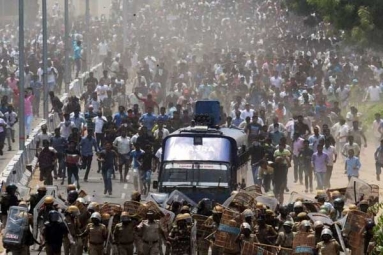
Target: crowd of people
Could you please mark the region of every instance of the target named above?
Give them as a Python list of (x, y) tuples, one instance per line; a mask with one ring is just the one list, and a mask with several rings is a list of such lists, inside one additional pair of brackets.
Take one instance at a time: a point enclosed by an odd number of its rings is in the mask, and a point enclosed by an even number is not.
[[(345, 195), (337, 190), (331, 192), (317, 191), (316, 201), (308, 201), (302, 198), (297, 198), (289, 206), (278, 205), (274, 210), (272, 204), (256, 202), (262, 194), (234, 191), (225, 206), (220, 205), (207, 198), (202, 199), (198, 204), (190, 204), (186, 196), (177, 194), (177, 198), (169, 196), (165, 203), (153, 193), (152, 200), (141, 201), (141, 194), (137, 191), (133, 192), (130, 200), (122, 204), (89, 202), (86, 192), (77, 190), (75, 185), (68, 185), (65, 199), (62, 194), (56, 198), (48, 194), (46, 186), (42, 186), (26, 201), (19, 201), (17, 195), (17, 186), (11, 184), (6, 187), (1, 199), (2, 221), (6, 225), (3, 241), (6, 250), (15, 254), (28, 254), (32, 245), (39, 244), (38, 250), (45, 248), (46, 254), (61, 254), (62, 248), (65, 254), (80, 254), (84, 251), (91, 255), (107, 254), (148, 255), (163, 254), (184, 255), (201, 254), (229, 254), (233, 255), (268, 254), (308, 254), (339, 255), (341, 251), (350, 250), (352, 254), (379, 254), (374, 252), (377, 240), (373, 233), (375, 212), (369, 199), (360, 200), (357, 205), (349, 203), (345, 210)], [(363, 225), (351, 225), (346, 218), (361, 214)], [(351, 231), (358, 233), (356, 239), (351, 238)], [(20, 237), (19, 242), (12, 240), (12, 235)], [(13, 211), (13, 206), (19, 206)]]
[[(93, 155), (97, 156), (97, 172), (102, 175), (105, 195), (113, 195), (113, 178), (125, 183), (131, 170), (135, 192), (132, 196), (133, 201), (140, 202), (140, 194), (147, 195), (150, 191), (152, 173), (158, 170), (162, 152), (162, 140), (172, 132), (190, 125), (193, 119), (195, 103), (199, 100), (218, 100), (221, 106), (221, 126), (243, 130), (248, 136), (247, 152), (252, 169), (253, 182), (278, 200), (280, 206), (274, 210), (260, 203), (246, 208), (236, 209), (241, 215), (240, 231), (234, 241), (235, 249), (229, 251), (215, 242), (214, 234), (207, 239), (204, 248), (198, 248), (200, 254), (207, 254), (210, 245), (214, 254), (238, 254), (243, 252), (245, 242), (280, 247), (281, 255), (293, 248), (294, 237), (306, 233), (308, 243), (314, 241), (309, 254), (339, 254), (342, 248), (340, 239), (356, 254), (366, 254), (371, 240), (374, 217), (367, 217), (364, 235), (365, 243), (358, 250), (348, 242), (346, 228), (341, 238), (333, 225), (313, 220), (306, 214), (310, 212), (299, 198), (291, 208), (284, 207), (284, 192), (289, 190), (287, 182), (289, 167), (294, 171), (294, 183), (302, 185), (306, 193), (317, 191), (318, 212), (337, 222), (351, 211), (366, 212), (372, 201), (362, 199), (345, 207), (344, 197), (335, 192), (332, 196), (325, 196), (322, 191), (331, 188), (332, 172), (337, 161), (344, 163), (344, 174), (349, 178), (359, 178), (362, 167), (361, 152), (367, 145), (366, 125), (372, 125), (372, 145), (377, 147), (375, 154), (376, 180), (380, 181), (381, 169), (383, 165), (383, 124), (380, 113), (376, 113), (373, 124), (362, 122), (364, 113), (358, 111), (362, 101), (365, 105), (379, 103), (383, 85), (383, 66), (379, 57), (338, 47), (338, 38), (329, 38), (320, 26), (314, 31), (303, 26), (303, 20), (296, 17), (276, 1), (185, 1), (166, 0), (156, 4), (145, 1), (134, 1), (130, 3), (128, 24), (123, 24), (122, 6), (114, 0), (109, 18), (92, 18), (92, 35), (91, 56), (85, 56), (82, 46), (82, 34), (86, 30), (82, 21), (76, 22), (73, 29), (73, 57), (76, 77), (87, 64), (81, 61), (94, 58), (103, 62), (103, 75), (99, 77), (91, 71), (84, 83), (86, 90), (82, 95), (71, 96), (67, 102), (61, 102), (57, 95), (62, 92), (63, 66), (63, 41), (60, 33), (50, 37), (48, 81), (52, 111), (59, 113), (62, 121), (52, 135), (44, 124), (37, 139), (36, 150), (41, 180), (46, 185), (52, 185), (54, 180), (61, 179), (61, 185), (75, 183), (75, 189), (80, 190), (80, 182), (87, 182), (92, 168)], [(201, 200), (196, 208), (176, 203), (169, 208), (177, 217), (165, 228), (156, 221), (157, 212), (150, 210), (139, 217), (134, 213), (121, 210), (100, 214), (97, 205), (77, 198), (75, 192), (69, 189), (64, 221), (73, 228), (58, 227), (59, 216), (54, 209), (55, 199), (45, 197), (40, 221), (48, 223), (42, 228), (48, 254), (57, 254), (63, 242), (65, 252), (81, 253), (85, 247), (91, 254), (101, 254), (106, 246), (120, 254), (133, 254), (133, 248), (140, 254), (160, 254), (164, 243), (171, 254), (190, 254), (194, 214), (210, 217), (202, 224), (213, 232), (228, 227), (222, 216), (227, 208), (212, 204), (210, 200)], [(1, 48), (2, 67), (0, 77), (1, 111), (4, 115), (0, 122), (0, 156), (6, 137), (9, 151), (14, 140), (14, 126), (17, 121), (18, 97), (17, 62), (19, 53), (10, 35), (17, 27), (9, 27)], [(25, 77), (26, 87), (25, 112), (27, 136), (30, 132), (33, 116), (38, 117), (42, 93), (41, 40), (31, 34), (25, 52), (28, 62)], [(61, 31), (62, 22), (56, 17), (51, 27)], [(129, 30), (127, 41), (124, 41), (122, 30), (125, 25)], [(42, 187), (38, 192), (38, 201), (44, 197), (45, 191)], [(84, 180), (79, 179), (79, 169), (85, 169)], [(10, 199), (5, 208), (19, 204)], [(55, 237), (49, 233), (55, 229), (61, 229)], [(114, 220), (113, 228), (108, 228), (110, 219)], [(2, 215), (8, 212), (2, 207)], [(25, 244), (23, 252), (30, 248)], [(69, 236), (76, 239), (71, 243)]]

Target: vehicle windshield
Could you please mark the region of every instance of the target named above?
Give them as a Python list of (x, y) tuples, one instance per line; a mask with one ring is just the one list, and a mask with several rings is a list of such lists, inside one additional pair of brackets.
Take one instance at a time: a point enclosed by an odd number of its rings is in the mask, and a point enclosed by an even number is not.
[(188, 186), (213, 186), (228, 187), (228, 170), (229, 168), (227, 164), (213, 163), (165, 163), (163, 169), (161, 176), (162, 186), (181, 186), (183, 185)]

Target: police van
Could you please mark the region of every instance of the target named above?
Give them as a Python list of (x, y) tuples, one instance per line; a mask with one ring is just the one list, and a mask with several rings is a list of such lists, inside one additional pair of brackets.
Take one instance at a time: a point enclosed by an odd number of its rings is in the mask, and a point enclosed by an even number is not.
[(160, 169), (158, 179), (158, 191), (162, 193), (170, 193), (175, 190), (178, 190), (194, 201), (197, 202), (204, 198), (209, 198), (219, 203), (223, 203), (230, 195), (232, 191), (237, 189), (239, 183), (246, 179), (248, 155), (247, 148), (247, 135), (243, 130), (233, 127), (217, 127), (220, 120), (220, 105), (218, 101), (197, 101), (194, 121), (190, 127), (180, 129), (164, 138), (162, 146), (162, 155)]

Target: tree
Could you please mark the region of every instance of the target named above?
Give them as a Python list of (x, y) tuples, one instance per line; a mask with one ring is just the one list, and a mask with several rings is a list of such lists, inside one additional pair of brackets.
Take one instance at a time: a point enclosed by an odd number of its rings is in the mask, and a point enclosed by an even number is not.
[(339, 30), (343, 30), (345, 33), (345, 38), (354, 43), (356, 43), (362, 46), (370, 46), (373, 44), (383, 45), (383, 0), (286, 0), (288, 7), (297, 13), (303, 15), (310, 15), (311, 13), (315, 13), (323, 18), (324, 22), (330, 22), (334, 29)]

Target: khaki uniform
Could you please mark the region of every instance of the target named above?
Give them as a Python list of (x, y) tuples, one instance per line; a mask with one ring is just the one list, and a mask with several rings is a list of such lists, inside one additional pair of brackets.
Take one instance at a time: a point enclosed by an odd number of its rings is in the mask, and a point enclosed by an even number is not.
[(69, 239), (69, 235), (66, 235), (63, 240), (64, 252), (65, 255), (82, 255), (83, 247), (83, 245), (82, 238), (76, 236), (81, 233), (80, 232), (80, 225), (78, 220), (76, 219), (75, 218), (73, 222), (71, 219), (66, 218), (65, 221), (67, 224), (69, 231), (72, 236), (74, 240), (74, 244), (71, 244)]
[(333, 239), (326, 243), (322, 241), (318, 243), (316, 247), (318, 250), (318, 255), (339, 255), (340, 253), (340, 246), (336, 240), (334, 239)]
[(260, 243), (265, 244), (273, 244), (277, 236), (277, 232), (275, 230), (272, 226), (266, 224), (265, 226), (261, 228), (258, 225), (256, 228), (256, 234), (258, 239)]
[(117, 244), (118, 254), (121, 255), (133, 255), (134, 245), (135, 235), (135, 231), (133, 223), (132, 223), (125, 225), (121, 223), (118, 223), (115, 228), (113, 234), (113, 239), (116, 246)]
[(156, 221), (155, 221), (151, 223), (146, 220), (141, 222), (141, 223), (138, 227), (141, 231), (142, 236), (143, 252), (144, 255), (158, 255), (160, 254), (160, 250), (159, 241), (161, 237), (160, 230), (161, 232), (160, 224)]
[[(278, 246), (280, 245), (281, 247), (286, 248), (287, 248), (291, 249), (293, 246), (294, 234), (293, 232), (287, 233), (283, 232), (279, 232), (278, 235), (277, 239), (275, 244)], [(284, 250), (282, 249), (280, 253), (281, 255), (285, 255), (289, 254)]]
[(89, 239), (89, 246), (88, 244), (89, 250), (89, 255), (103, 255), (103, 246), (105, 241), (107, 240), (108, 234), (107, 228), (102, 224), (97, 225), (97, 226), (92, 223), (91, 223), (87, 225), (85, 232), (88, 233)]

